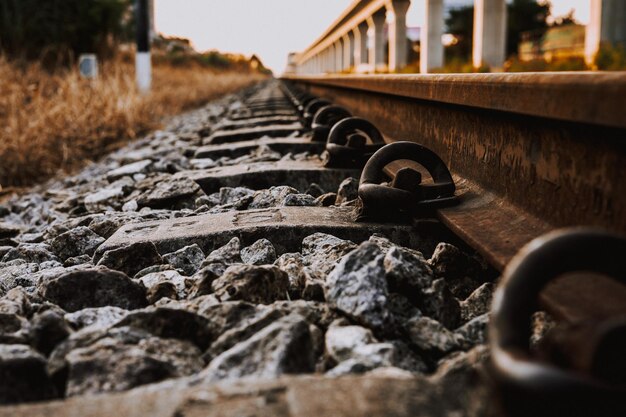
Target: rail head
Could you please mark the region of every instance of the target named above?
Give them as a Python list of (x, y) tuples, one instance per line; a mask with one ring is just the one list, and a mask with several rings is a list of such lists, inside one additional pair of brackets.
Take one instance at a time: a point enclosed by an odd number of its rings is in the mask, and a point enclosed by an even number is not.
[(626, 128), (626, 119), (623, 114), (626, 107), (626, 72), (544, 72), (540, 73), (441, 74), (383, 75), (304, 76), (288, 75), (283, 78), (306, 84), (370, 92), (384, 95), (456, 105), (496, 111), (501, 111), (558, 120), (620, 128)]

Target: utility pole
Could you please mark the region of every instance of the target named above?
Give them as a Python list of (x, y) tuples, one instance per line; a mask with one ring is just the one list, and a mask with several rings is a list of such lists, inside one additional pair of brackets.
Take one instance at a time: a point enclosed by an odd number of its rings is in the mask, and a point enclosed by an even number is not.
[(152, 72), (150, 48), (150, 15), (149, 0), (135, 0), (136, 26), (136, 40), (137, 44), (136, 59), (136, 79), (138, 87), (141, 93), (146, 93), (150, 91), (152, 78)]

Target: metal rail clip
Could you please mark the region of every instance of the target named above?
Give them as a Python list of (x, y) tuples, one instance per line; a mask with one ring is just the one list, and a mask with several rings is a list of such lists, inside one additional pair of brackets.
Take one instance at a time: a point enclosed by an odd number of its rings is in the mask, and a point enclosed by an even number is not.
[(307, 128), (311, 128), (315, 114), (323, 107), (331, 105), (332, 103), (326, 100), (316, 98), (309, 101), (303, 111), (304, 125)]
[(335, 124), (344, 119), (352, 116), (352, 114), (346, 109), (342, 107), (334, 105), (329, 105), (321, 108), (316, 112), (311, 126), (313, 131), (312, 141), (321, 142), (326, 142), (331, 129)]
[(553, 280), (566, 274), (578, 272), (592, 272), (626, 282), (626, 239), (593, 229), (572, 229), (554, 232), (534, 240), (518, 253), (508, 265), (494, 299), (490, 331), (491, 345), (491, 375), (505, 412), (511, 417), (534, 416), (626, 416), (626, 377), (625, 373), (626, 353), (625, 343), (626, 325), (623, 319), (615, 321), (615, 317), (597, 322), (594, 327), (594, 337), (578, 340), (576, 345), (591, 348), (590, 370), (565, 369), (547, 361), (540, 361), (531, 351), (529, 344), (531, 333), (531, 314), (536, 311), (540, 291)]
[[(351, 168), (362, 167), (376, 151), (385, 145), (383, 136), (379, 130), (371, 123), (364, 119), (356, 117), (350, 117), (340, 121), (332, 127), (328, 137), (328, 141), (326, 145), (326, 150), (324, 166), (331, 168)], [(367, 143), (368, 138), (371, 144)]]
[[(367, 162), (362, 172), (358, 192), (361, 203), (360, 211), (357, 221), (397, 221), (401, 219), (409, 219), (419, 212), (456, 204), (457, 200), (454, 195), (455, 185), (449, 170), (439, 156), (429, 149), (417, 143), (402, 141), (389, 144), (379, 149)], [(411, 160), (424, 167), (433, 179), (433, 184), (422, 184), (422, 173), (410, 167), (405, 167), (398, 170), (390, 183), (383, 183), (388, 177), (384, 172), (384, 168), (391, 163), (399, 160)]]

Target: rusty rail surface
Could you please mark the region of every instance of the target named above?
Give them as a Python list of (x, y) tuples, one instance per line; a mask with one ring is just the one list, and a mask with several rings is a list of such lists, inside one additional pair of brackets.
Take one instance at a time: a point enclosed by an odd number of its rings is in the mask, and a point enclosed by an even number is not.
[(500, 271), (521, 247), (534, 238), (554, 228), (577, 225), (600, 226), (617, 232), (626, 232), (626, 183), (622, 179), (626, 171), (626, 73), (528, 73), (520, 74), (390, 75), (302, 77), (290, 76), (286, 78), (315, 95), (345, 106), (355, 115), (368, 119), (381, 129), (387, 141), (405, 140), (419, 142), (436, 152), (447, 164), (454, 176), (460, 201), (458, 206), (438, 210), (438, 216), (447, 226), (474, 247)]

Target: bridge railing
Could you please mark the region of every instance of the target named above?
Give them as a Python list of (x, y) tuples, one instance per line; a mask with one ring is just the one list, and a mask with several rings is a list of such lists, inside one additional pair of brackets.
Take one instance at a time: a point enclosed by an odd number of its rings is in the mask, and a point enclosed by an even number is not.
[[(348, 71), (357, 73), (396, 72), (407, 65), (409, 48), (407, 36), (406, 16), (410, 6), (423, 8), (425, 20), (421, 28), (420, 51), (420, 72), (425, 73), (444, 66), (444, 48), (442, 41), (444, 30), (444, 0), (354, 0), (349, 6), (330, 26), (327, 30), (304, 51), (290, 55), (287, 73), (299, 75), (310, 75)], [(507, 9), (506, 0), (474, 0), (474, 17), (472, 63), (475, 68), (486, 66), (493, 68), (501, 68), (505, 62)], [(626, 43), (626, 8), (622, 0), (589, 0), (591, 18), (586, 30), (585, 56), (587, 63), (591, 64), (602, 43)], [(385, 27), (388, 23), (388, 51)]]

